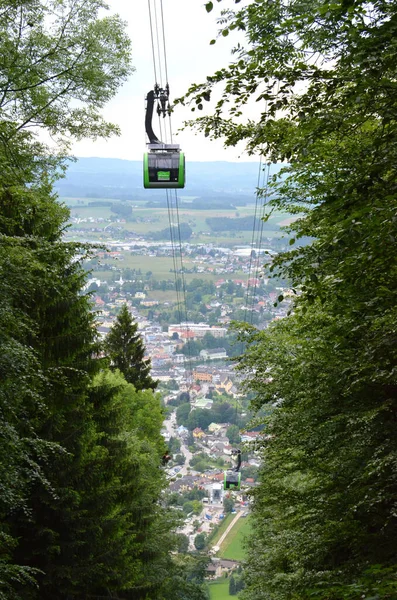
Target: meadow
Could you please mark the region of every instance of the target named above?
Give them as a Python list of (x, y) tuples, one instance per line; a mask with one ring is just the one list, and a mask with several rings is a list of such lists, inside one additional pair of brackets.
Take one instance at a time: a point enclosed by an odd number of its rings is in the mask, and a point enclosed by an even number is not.
[(240, 561), (245, 559), (246, 553), (244, 546), (244, 540), (250, 532), (250, 522), (249, 518), (240, 518), (227, 536), (222, 545), (218, 554), (222, 558)]
[(226, 578), (221, 578), (209, 584), (210, 600), (227, 600), (230, 598), (237, 598), (237, 596), (229, 596), (229, 580)]
[(221, 537), (235, 516), (235, 514), (233, 514), (229, 513), (222, 521), (217, 530), (215, 535), (214, 536), (211, 540), (211, 546), (216, 546), (218, 541)]

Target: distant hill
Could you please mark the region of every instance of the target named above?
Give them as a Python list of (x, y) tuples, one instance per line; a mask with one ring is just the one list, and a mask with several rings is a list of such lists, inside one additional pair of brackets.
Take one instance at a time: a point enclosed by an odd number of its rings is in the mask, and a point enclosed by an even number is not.
[[(109, 158), (80, 158), (74, 163), (70, 163), (66, 177), (57, 182), (56, 188), (60, 196), (65, 197), (96, 198), (104, 198), (124, 200), (144, 200), (165, 203), (165, 195), (164, 190), (144, 190), (142, 182), (142, 163), (138, 161), (132, 161)], [(252, 202), (254, 198), (257, 183), (259, 163), (251, 162), (219, 162), (187, 162), (186, 188), (179, 191), (179, 198), (197, 197), (205, 203), (212, 203), (213, 199), (220, 200), (226, 204)], [(280, 165), (274, 165), (273, 172), (280, 170)]]

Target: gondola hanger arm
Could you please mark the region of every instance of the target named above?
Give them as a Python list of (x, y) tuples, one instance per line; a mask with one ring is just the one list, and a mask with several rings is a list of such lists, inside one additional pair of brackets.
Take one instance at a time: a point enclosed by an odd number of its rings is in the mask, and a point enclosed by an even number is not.
[(165, 116), (170, 114), (171, 110), (169, 103), (169, 86), (167, 83), (164, 89), (162, 88), (156, 83), (153, 90), (149, 91), (146, 98), (146, 106), (145, 125), (146, 133), (149, 139), (149, 144), (156, 144), (165, 145), (156, 135), (153, 130), (152, 123), (155, 100), (158, 102), (156, 111), (159, 116), (162, 115), (164, 119)]

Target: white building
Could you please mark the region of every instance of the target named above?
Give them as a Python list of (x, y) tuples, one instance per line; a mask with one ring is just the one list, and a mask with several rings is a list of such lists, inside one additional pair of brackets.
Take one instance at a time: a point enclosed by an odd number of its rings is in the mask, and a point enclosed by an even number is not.
[(205, 323), (193, 323), (185, 322), (183, 323), (170, 325), (168, 328), (168, 335), (171, 336), (176, 332), (180, 337), (183, 332), (185, 336), (187, 331), (193, 333), (194, 337), (198, 338), (202, 338), (206, 333), (210, 333), (212, 335), (217, 338), (222, 338), (226, 336), (227, 332), (227, 328), (215, 326), (211, 326)]
[(200, 353), (200, 357), (201, 357), (205, 360), (214, 360), (223, 359), (227, 358), (227, 353), (225, 349), (223, 348), (217, 348), (215, 349), (209, 349), (201, 350)]

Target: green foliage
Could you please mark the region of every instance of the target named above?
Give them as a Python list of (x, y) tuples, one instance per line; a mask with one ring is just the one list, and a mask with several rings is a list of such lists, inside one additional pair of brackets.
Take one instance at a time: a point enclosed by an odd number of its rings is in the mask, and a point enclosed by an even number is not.
[(171, 436), (168, 442), (168, 447), (169, 451), (171, 454), (175, 454), (179, 451), (181, 447), (181, 443), (179, 439), (175, 437)]
[(231, 575), (229, 579), (229, 595), (232, 596), (237, 594), (236, 587), (236, 583), (233, 575)]
[(131, 71), (130, 56), (130, 43), (121, 20), (117, 15), (98, 17), (106, 6), (102, 0), (90, 0), (76, 4), (71, 0), (49, 0), (25, 2), (13, 2), (6, 0), (2, 5), (0, 17), (0, 52), (4, 59), (1, 67), (0, 88), (1, 131), (2, 143), (8, 143), (22, 130), (28, 127), (37, 126), (45, 129), (61, 144), (69, 144), (68, 138), (107, 137), (118, 131), (117, 127), (105, 121), (98, 112), (112, 97)]
[(153, 240), (165, 240), (172, 239), (184, 241), (190, 239), (193, 232), (190, 226), (186, 223), (182, 222), (178, 227), (171, 227), (171, 232), (169, 227), (159, 231), (151, 232), (147, 232), (147, 237)]
[(168, 405), (178, 407), (182, 404), (189, 402), (189, 394), (186, 392), (182, 392), (175, 398), (173, 398), (168, 401)]
[(132, 213), (132, 208), (130, 205), (121, 203), (122, 202), (117, 202), (119, 203), (113, 203), (111, 206), (111, 211), (116, 214), (126, 218), (131, 217)]
[(241, 439), (239, 431), (239, 427), (236, 425), (232, 425), (227, 429), (226, 434), (226, 436), (229, 440), (230, 444), (239, 444), (241, 441)]
[(138, 333), (138, 328), (137, 324), (133, 319), (125, 303), (121, 309), (105, 340), (104, 347), (107, 354), (111, 362), (111, 368), (120, 370), (129, 383), (133, 383), (137, 390), (140, 390), (149, 388), (153, 390), (157, 387), (157, 383), (150, 377), (151, 361), (144, 358), (145, 352), (145, 348), (142, 339)]
[(258, 473), (259, 471), (258, 467), (257, 467), (253, 465), (249, 465), (241, 468), (241, 472), (242, 480), (243, 481), (247, 478), (253, 478), (255, 482), (256, 481), (258, 477)]
[[(270, 435), (263, 448), (262, 484), (255, 493), (253, 537), (247, 571), (246, 600), (331, 599), (373, 597), (384, 600), (395, 596), (395, 544), (397, 532), (394, 515), (396, 447), (395, 414), (397, 395), (395, 337), (397, 273), (395, 268), (397, 129), (395, 96), (389, 95), (396, 79), (396, 7), (394, 3), (322, 3), (254, 2), (235, 12), (226, 8), (223, 33), (235, 29), (246, 30), (248, 47), (237, 46), (234, 62), (190, 90), (195, 102), (202, 102), (219, 82), (225, 89), (211, 116), (198, 119), (198, 126), (210, 136), (223, 137), (230, 146), (244, 139), (250, 152), (258, 151), (270, 162), (289, 162), (278, 175), (270, 179), (270, 207), (289, 211), (298, 218), (288, 229), (293, 235), (288, 250), (278, 255), (268, 269), (269, 274), (291, 280), (296, 296), (292, 314), (261, 333), (247, 327), (240, 337), (250, 344), (240, 366), (247, 372), (249, 389), (255, 393), (254, 408), (267, 410), (264, 419)], [(242, 122), (244, 105), (254, 98), (263, 106), (259, 120)], [(312, 240), (308, 245), (299, 243), (304, 238)]]
[(202, 505), (200, 501), (198, 500), (189, 500), (183, 504), (183, 510), (185, 514), (194, 513), (192, 514), (199, 515), (202, 510)]
[(189, 546), (189, 537), (183, 534), (178, 534), (177, 537), (178, 544), (177, 547), (179, 553), (183, 553), (183, 554), (187, 553)]
[(205, 548), (206, 544), (206, 537), (204, 533), (200, 533), (196, 535), (194, 541), (194, 545), (197, 550), (201, 550)]
[[(62, 156), (70, 138), (108, 136), (118, 129), (102, 120), (99, 111), (130, 71), (129, 44), (118, 16), (98, 19), (98, 12), (107, 8), (101, 0), (78, 2), (66, 0), (34, 1), (22, 3), (3, 2), (0, 14), (1, 41), (0, 98), (0, 351), (0, 598), (6, 600), (39, 600), (115, 596), (122, 594), (124, 598), (206, 598), (202, 588), (202, 565), (196, 562), (185, 571), (170, 558), (179, 541), (171, 533), (176, 521), (159, 503), (166, 481), (159, 463), (165, 447), (160, 431), (163, 418), (159, 402), (150, 389), (138, 391), (118, 372), (103, 371), (90, 297), (81, 293), (86, 273), (81, 264), (89, 251), (86, 247), (63, 242), (63, 233), (69, 211), (58, 203), (51, 186), (62, 168)], [(28, 131), (33, 125), (45, 130), (62, 145), (50, 153)]]
[(190, 600), (209, 600), (207, 589), (204, 582), (205, 575), (205, 571), (208, 561), (206, 556), (188, 554), (176, 557), (168, 572), (164, 572), (163, 586), (158, 600)]
[(233, 510), (234, 506), (234, 501), (232, 497), (225, 496), (223, 500), (223, 504), (224, 510), (225, 513), (229, 513)]
[(184, 455), (182, 454), (177, 454), (174, 459), (176, 464), (178, 465), (182, 465), (185, 464), (186, 459)]
[(180, 425), (186, 426), (188, 421), (189, 414), (191, 409), (190, 402), (185, 402), (187, 403), (182, 404), (177, 408), (176, 413), (176, 419), (178, 426), (182, 426)]
[(227, 402), (214, 402), (212, 409), (201, 409), (199, 408), (191, 410), (190, 404), (186, 403), (179, 406), (176, 413), (178, 425), (183, 425), (191, 431), (198, 427), (204, 430), (213, 422), (220, 423), (234, 422), (239, 418), (235, 408)]

